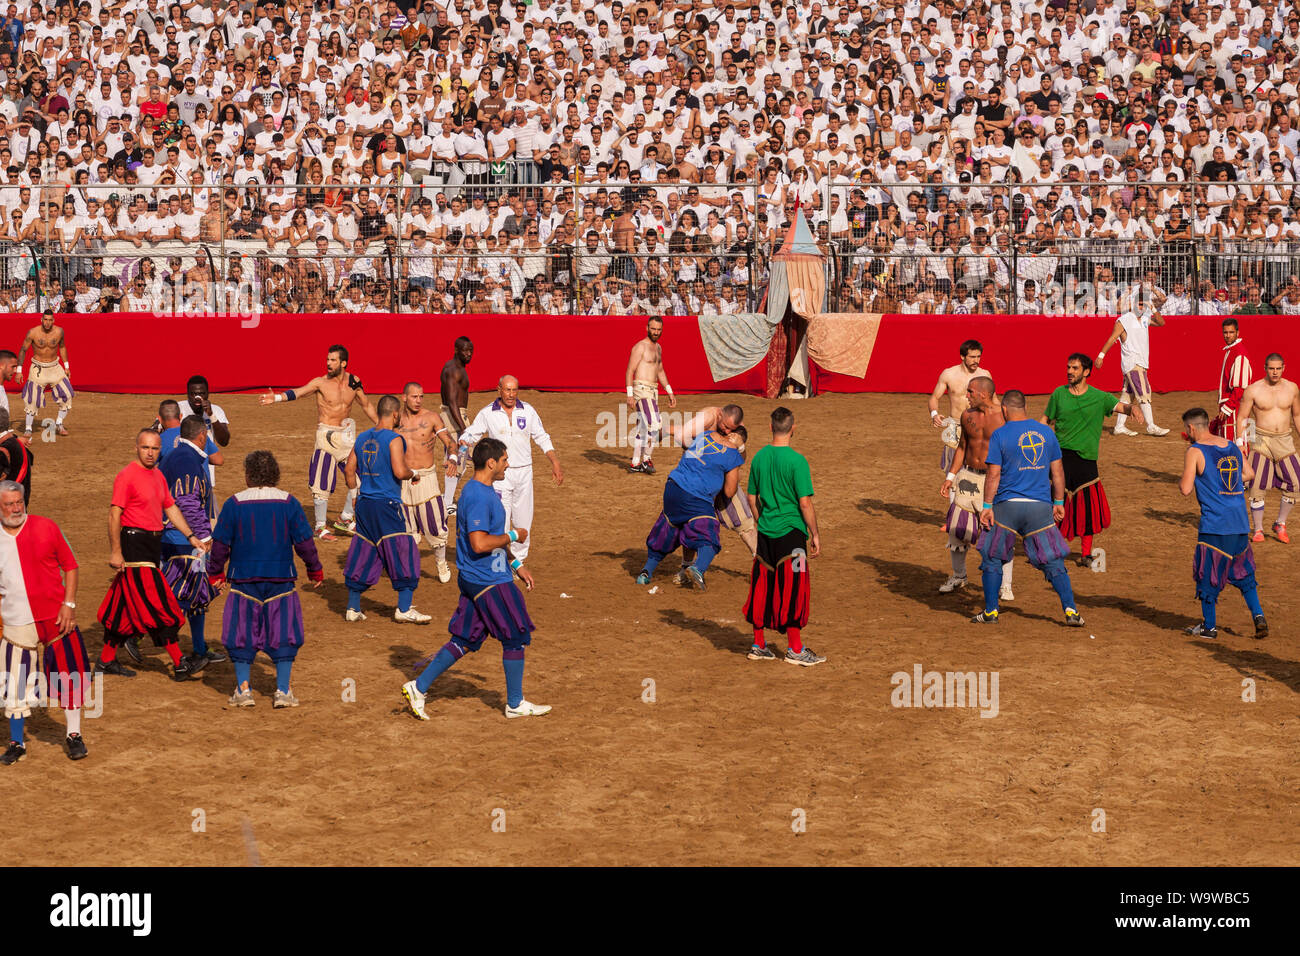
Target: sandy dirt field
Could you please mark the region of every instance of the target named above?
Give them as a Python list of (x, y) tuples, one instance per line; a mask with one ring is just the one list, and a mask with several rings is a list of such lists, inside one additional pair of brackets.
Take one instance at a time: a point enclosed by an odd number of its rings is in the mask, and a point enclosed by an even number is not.
[[(528, 657), (525, 694), (555, 708), (546, 718), (506, 721), (499, 648), (492, 640), (434, 684), (427, 724), (404, 713), (399, 691), (419, 658), (443, 644), (456, 589), (437, 583), (429, 551), (415, 606), (435, 616), (430, 627), (394, 623), (395, 593), (383, 582), (366, 596), (367, 622), (345, 624), (344, 540), (321, 545), (328, 584), (302, 597), (309, 634), (292, 681), (300, 709), (272, 711), (273, 668), (264, 660), (254, 667), (255, 709), (226, 710), (234, 671), (220, 663), (185, 685), (168, 680), (163, 652), (151, 649), (137, 678), (107, 677), (101, 717), (83, 723), (91, 757), (75, 764), (62, 754), (62, 717), (41, 713), (29, 722), (28, 759), (0, 771), (0, 802), (38, 806), (4, 864), (267, 864), (1300, 864), (1300, 777), (1296, 757), (1300, 694), (1296, 545), (1257, 544), (1261, 596), (1274, 633), (1255, 642), (1244, 603), (1232, 588), (1221, 601), (1219, 642), (1210, 645), (1180, 633), (1199, 616), (1190, 578), (1196, 507), (1173, 486), (1183, 453), (1175, 417), (1205, 395), (1158, 395), (1156, 409), (1170, 437), (1104, 438), (1101, 468), (1116, 522), (1097, 542), (1110, 556), (1106, 574), (1071, 569), (1086, 628), (1068, 631), (1043, 577), (1018, 561), (1014, 601), (995, 627), (967, 623), (980, 604), (978, 589), (939, 595), (947, 570), (936, 434), (928, 425), (923, 396), (830, 396), (796, 404), (796, 444), (811, 460), (825, 553), (813, 563), (812, 621), (804, 637), (829, 663), (809, 669), (745, 659), (751, 636), (741, 612), (751, 562), (739, 538), (727, 533), (706, 594), (672, 587), (676, 556), (663, 563), (653, 594), (633, 582), (676, 450), (660, 450), (656, 477), (626, 473), (627, 449), (597, 446), (598, 415), (621, 409), (621, 395), (522, 395), (538, 406), (567, 471), (561, 488), (539, 467), (529, 608), (538, 626)], [(135, 428), (152, 420), (159, 397), (79, 395), (68, 421), (72, 436), (36, 445), (32, 510), (59, 520), (83, 567), (78, 614), (93, 659), (103, 639), (94, 615), (109, 583), (106, 523), (112, 475), (131, 459)], [(315, 422), (312, 402), (259, 409), (255, 396), (216, 396), (232, 420), (233, 441), (216, 485), (221, 498), (242, 487), (242, 455), (258, 447), (278, 454), (286, 488), (310, 507), (305, 475)], [(998, 711), (892, 707), (892, 674), (922, 669), (998, 672)], [(770, 401), (735, 396), (746, 408), (751, 454), (766, 442)], [(1255, 702), (1243, 702), (1243, 681), (1254, 682)]]

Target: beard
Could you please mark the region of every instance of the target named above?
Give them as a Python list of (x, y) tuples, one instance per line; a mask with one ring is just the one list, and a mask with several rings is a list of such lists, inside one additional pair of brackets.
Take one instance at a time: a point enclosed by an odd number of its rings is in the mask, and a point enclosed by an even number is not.
[(22, 526), (26, 519), (25, 510), (15, 515), (6, 515), (0, 516), (0, 523), (9, 528), (17, 528)]

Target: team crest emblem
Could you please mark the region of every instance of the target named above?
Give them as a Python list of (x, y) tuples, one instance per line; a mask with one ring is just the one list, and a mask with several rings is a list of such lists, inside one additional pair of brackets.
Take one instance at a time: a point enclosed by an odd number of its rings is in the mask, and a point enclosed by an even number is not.
[(1018, 438), (1018, 446), (1030, 467), (1037, 467), (1043, 457), (1045, 446), (1045, 442), (1042, 434), (1036, 431), (1027, 431)]
[(1228, 455), (1220, 459), (1217, 466), (1218, 471), (1225, 491), (1230, 493), (1239, 490), (1239, 480), (1240, 470), (1235, 456)]
[(522, 416), (518, 416), (516, 420), (517, 426), (522, 430), (526, 429), (527, 425), (526, 417)]
[(378, 457), (379, 447), (378, 442), (372, 438), (363, 443), (361, 451), (361, 456), (364, 461), (367, 473), (374, 474), (375, 464)]

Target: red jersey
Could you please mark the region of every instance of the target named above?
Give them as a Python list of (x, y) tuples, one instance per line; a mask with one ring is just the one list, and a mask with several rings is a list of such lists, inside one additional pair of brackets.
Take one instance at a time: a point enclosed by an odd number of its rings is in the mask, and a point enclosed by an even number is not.
[(175, 504), (164, 476), (157, 468), (147, 469), (137, 460), (122, 469), (115, 478), (111, 504), (123, 509), (122, 520), (123, 527), (132, 527), (150, 531), (162, 531), (164, 511)]
[(5, 626), (22, 625), (54, 620), (57, 616), (65, 595), (63, 572), (78, 568), (76, 558), (56, 522), (41, 516), (29, 515), (15, 536), (0, 529), (0, 609)]
[(1253, 379), (1253, 370), (1244, 346), (1244, 338), (1239, 338), (1230, 345), (1224, 346), (1219, 385), (1219, 411), (1234, 420), (1245, 388), (1251, 384)]

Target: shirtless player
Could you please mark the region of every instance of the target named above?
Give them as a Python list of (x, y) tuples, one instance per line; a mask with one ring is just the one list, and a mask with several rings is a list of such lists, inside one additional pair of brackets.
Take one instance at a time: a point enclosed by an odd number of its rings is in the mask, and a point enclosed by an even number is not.
[(423, 407), (424, 392), (419, 382), (410, 382), (405, 386), (397, 431), (406, 441), (405, 462), (413, 476), (400, 484), (407, 531), (416, 539), (417, 547), (421, 536), (427, 537), (434, 550), (439, 581), (445, 584), (451, 580), (451, 572), (446, 560), (447, 522), (442, 482), (435, 464), (439, 441), (445, 460), (446, 475), (454, 475), (458, 469), (456, 447), (440, 415)]
[(661, 383), (668, 396), (670, 407), (676, 408), (675, 397), (668, 382), (663, 364), (662, 348), (658, 343), (663, 331), (663, 318), (653, 317), (647, 321), (646, 336), (632, 347), (626, 373), (627, 405), (638, 413), (637, 429), (630, 472), (634, 473), (655, 474), (655, 469), (652, 460), (653, 449), (658, 443), (662, 424), (658, 401), (658, 388)]
[[(309, 484), (314, 500), (316, 537), (326, 540), (337, 540), (326, 524), (329, 497), (335, 489), (338, 471), (342, 469), (352, 451), (356, 436), (356, 422), (347, 416), (354, 402), (358, 402), (372, 422), (378, 422), (374, 403), (364, 393), (361, 380), (347, 371), (348, 351), (341, 345), (333, 345), (327, 351), (327, 374), (315, 378), (299, 389), (276, 393), (269, 391), (260, 397), (260, 404), (268, 405), (316, 394), (318, 421), (315, 446), (309, 466)], [(350, 489), (337, 528), (350, 533), (355, 529), (354, 505), (357, 491)]]
[[(942, 371), (928, 403), (932, 426), (943, 430), (943, 441), (941, 455), (941, 467), (947, 474), (947, 480), (955, 479), (955, 474), (951, 470), (959, 437), (957, 423), (968, 406), (967, 390), (970, 380), (979, 374), (988, 375), (987, 371), (981, 370), (982, 346), (976, 339), (963, 341), (959, 348), (961, 362)], [(946, 418), (939, 413), (939, 403), (946, 391), (950, 402), (950, 415)], [(946, 532), (948, 528), (946, 522), (940, 529)]]
[(1253, 521), (1253, 542), (1264, 541), (1263, 526), (1266, 490), (1277, 487), (1283, 491), (1277, 519), (1271, 527), (1280, 542), (1289, 543), (1286, 521), (1300, 491), (1300, 459), (1296, 453), (1292, 428), (1300, 428), (1300, 390), (1295, 382), (1283, 378), (1284, 360), (1280, 353), (1271, 353), (1265, 361), (1265, 377), (1245, 388), (1237, 413), (1237, 444), (1245, 449), (1246, 421), (1253, 416), (1255, 422), (1254, 434), (1249, 443), (1249, 463), (1255, 474), (1250, 489), (1250, 508)]
[[(951, 467), (952, 471), (942, 484), (940, 494), (951, 501), (946, 520), (953, 572), (939, 590), (945, 594), (964, 588), (967, 582), (966, 552), (977, 544), (980, 536), (980, 514), (983, 502), (989, 439), (993, 432), (1005, 423), (1002, 407), (996, 398), (993, 379), (982, 374), (970, 379), (966, 394), (967, 407), (959, 419), (960, 436)], [(1012, 601), (1012, 559), (1004, 563), (999, 601)]]
[(24, 357), (28, 349), (32, 349), (32, 362), (30, 374), (23, 391), (26, 418), (24, 440), (30, 444), (35, 413), (46, 404), (45, 392), (48, 388), (60, 408), (56, 421), (58, 435), (67, 436), (68, 432), (63, 423), (75, 393), (68, 376), (69, 366), (64, 329), (55, 324), (54, 312), (47, 308), (42, 315), (41, 324), (29, 330), (18, 354), (17, 380), (21, 382)]
[[(466, 367), (472, 359), (474, 348), (472, 341), (465, 335), (455, 339), (453, 356), (443, 367), (440, 378), (441, 417), (450, 430), (453, 446), (467, 428), (470, 421), (467, 410), (470, 386)], [(454, 496), (458, 480), (458, 469), (449, 469), (446, 476), (443, 500), (448, 518), (456, 513)]]

